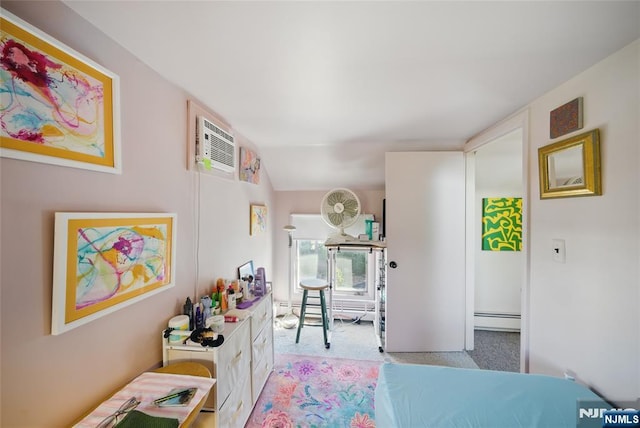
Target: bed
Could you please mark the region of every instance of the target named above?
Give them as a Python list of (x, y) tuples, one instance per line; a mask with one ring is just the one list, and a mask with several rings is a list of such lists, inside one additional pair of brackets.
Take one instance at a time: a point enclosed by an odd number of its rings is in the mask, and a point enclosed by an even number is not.
[(548, 376), (474, 369), (467, 369), (421, 365), (384, 363), (380, 368), (375, 394), (375, 414), (376, 426), (388, 428), (447, 427), (509, 428), (522, 427), (577, 427), (578, 400), (587, 400), (591, 403), (596, 402), (603, 407), (607, 407), (606, 403), (587, 388), (572, 381)]

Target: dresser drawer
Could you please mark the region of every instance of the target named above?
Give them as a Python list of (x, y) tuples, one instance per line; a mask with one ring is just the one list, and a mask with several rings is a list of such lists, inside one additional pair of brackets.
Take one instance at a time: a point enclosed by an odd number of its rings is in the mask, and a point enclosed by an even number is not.
[(259, 337), (254, 343), (254, 360), (252, 363), (252, 394), (253, 402), (256, 402), (273, 368), (274, 363), (273, 344), (273, 330), (270, 328), (264, 328)]
[(249, 323), (243, 323), (223, 345), (219, 350), (219, 358), (216, 375), (217, 381), (218, 405), (225, 402), (233, 389), (246, 377), (250, 377), (251, 361), (251, 347)]
[(267, 328), (263, 328), (255, 339), (253, 343), (253, 360), (255, 363), (259, 362), (263, 360), (266, 354), (273, 354), (273, 329), (270, 327)]
[(223, 428), (228, 428), (243, 427), (251, 412), (253, 407), (251, 388), (251, 375), (247, 372), (245, 377), (241, 379), (241, 383), (235, 385), (229, 396), (219, 410), (218, 419), (218, 427)]
[(272, 313), (273, 311), (271, 301), (271, 293), (261, 300), (254, 310), (253, 314), (251, 318), (251, 326), (252, 336), (254, 340), (264, 327), (266, 325), (272, 322)]

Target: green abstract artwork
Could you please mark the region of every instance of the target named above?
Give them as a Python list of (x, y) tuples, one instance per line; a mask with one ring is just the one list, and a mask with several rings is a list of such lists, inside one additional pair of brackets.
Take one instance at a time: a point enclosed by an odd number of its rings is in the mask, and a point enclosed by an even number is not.
[(482, 250), (495, 251), (521, 251), (522, 241), (522, 198), (483, 198), (482, 233)]

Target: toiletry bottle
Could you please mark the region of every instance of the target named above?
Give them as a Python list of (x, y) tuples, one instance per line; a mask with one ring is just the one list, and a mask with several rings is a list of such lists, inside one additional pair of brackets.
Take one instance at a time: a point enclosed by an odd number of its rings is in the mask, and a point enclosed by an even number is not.
[(204, 295), (206, 296), (201, 297), (202, 312), (203, 320), (205, 323), (207, 318), (211, 317), (211, 299), (208, 295)]
[(190, 297), (187, 297), (186, 301), (183, 307), (183, 314), (188, 316), (189, 318), (189, 330), (194, 330), (194, 322), (193, 305), (190, 299)]
[(229, 309), (235, 309), (236, 305), (236, 294), (232, 286), (229, 286), (228, 293), (228, 305)]
[(228, 308), (228, 303), (227, 298), (226, 291), (222, 290), (224, 291), (220, 292), (220, 303), (221, 301), (220, 307), (222, 312), (225, 312)]
[[(211, 314), (216, 316), (219, 312), (220, 304), (219, 299), (219, 295), (217, 291), (218, 290), (214, 288), (214, 290), (211, 296)], [(216, 312), (216, 307), (218, 310), (217, 314)]]
[(206, 324), (206, 320), (212, 315), (210, 303), (206, 304), (208, 305), (203, 304), (202, 319), (203, 317), (203, 325)]
[(250, 292), (249, 283), (246, 281), (241, 281), (242, 290), (243, 296), (243, 301), (249, 301), (251, 296), (250, 297)]
[(200, 311), (200, 306), (199, 304), (196, 308), (196, 328), (203, 328), (204, 326), (204, 324), (201, 309)]
[(215, 307), (216, 305), (216, 301), (217, 303), (219, 299), (217, 289), (214, 289), (214, 290), (211, 295), (212, 305), (212, 307)]

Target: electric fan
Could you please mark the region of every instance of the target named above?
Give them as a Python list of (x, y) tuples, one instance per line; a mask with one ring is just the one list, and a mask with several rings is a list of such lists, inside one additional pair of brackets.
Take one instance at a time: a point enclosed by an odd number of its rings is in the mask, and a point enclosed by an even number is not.
[(357, 240), (357, 238), (347, 235), (344, 230), (355, 223), (358, 219), (361, 209), (360, 202), (356, 194), (350, 190), (345, 188), (337, 188), (328, 192), (323, 198), (321, 204), (321, 215), (324, 221), (330, 226), (339, 230), (338, 234), (334, 235), (330, 238), (332, 242), (344, 242), (352, 240)]

